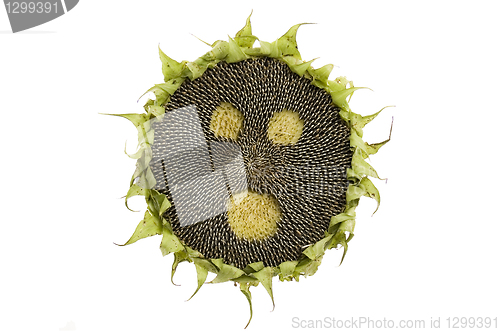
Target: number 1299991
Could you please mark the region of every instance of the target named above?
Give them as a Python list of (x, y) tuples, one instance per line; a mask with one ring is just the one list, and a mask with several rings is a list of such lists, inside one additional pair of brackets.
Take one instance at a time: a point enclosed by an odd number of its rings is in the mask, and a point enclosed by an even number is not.
[(52, 2), (7, 2), (5, 4), (8, 14), (12, 14), (39, 13), (37, 14), (46, 13), (58, 13), (58, 10), (62, 10), (58, 6), (58, 2), (50, 3)]

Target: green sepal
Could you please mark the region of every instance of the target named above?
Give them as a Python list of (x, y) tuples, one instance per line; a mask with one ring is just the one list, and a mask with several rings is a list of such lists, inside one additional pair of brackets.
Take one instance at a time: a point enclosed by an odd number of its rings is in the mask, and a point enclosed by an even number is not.
[(247, 265), (243, 270), (244, 272), (248, 274), (256, 272), (261, 270), (265, 267), (264, 266), (263, 262), (255, 262)]
[(195, 266), (197, 274), (197, 284), (198, 282), (197, 288), (195, 291), (187, 301), (188, 301), (196, 295), (196, 294), (203, 285), (205, 282), (208, 275), (208, 270), (204, 267), (201, 265), (195, 263)]
[(233, 39), (229, 37), (228, 45), (229, 47), (228, 53), (225, 59), (226, 63), (232, 63), (241, 61), (247, 59), (247, 56)]
[(254, 49), (260, 53), (261, 54), (255, 54), (257, 55), (268, 56), (272, 58), (277, 58), (280, 56), (276, 41), (271, 43), (263, 41), (259, 41), (260, 45), (260, 48)]
[(151, 198), (155, 204), (155, 211), (159, 217), (162, 217), (163, 215), (166, 211), (171, 205), (170, 201), (167, 199), (165, 195), (161, 193), (156, 190), (152, 190), (150, 191), (151, 195)]
[(239, 31), (237, 33), (234, 39), (240, 48), (252, 48), (254, 43), (257, 38), (257, 37), (253, 36), (252, 33), (252, 29), (250, 20), (252, 13), (247, 18), (245, 26)]
[(143, 97), (146, 93), (150, 92), (154, 93), (155, 97), (156, 97), (153, 103), (153, 105), (162, 105), (169, 100), (170, 96), (166, 90), (162, 89), (159, 85), (155, 85), (146, 91), (139, 99)]
[(340, 244), (344, 249), (343, 255), (341, 259), (341, 261), (339, 265), (341, 265), (344, 259), (348, 249), (348, 244), (347, 244), (353, 236), (353, 235), (352, 231), (347, 239), (345, 233), (345, 229), (349, 229), (353, 230), (355, 221), (353, 220), (349, 220), (345, 222), (346, 224), (345, 226), (341, 226), (345, 223), (340, 224), (339, 230), (336, 233), (333, 238), (333, 240), (330, 245), (328, 249), (335, 248)]
[(244, 275), (241, 276), (230, 280), (239, 283), (249, 283), (253, 286), (258, 286), (259, 282), (259, 280), (253, 276), (244, 274)]
[(323, 255), (313, 260), (307, 257), (303, 259), (301, 259), (297, 265), (293, 274), (294, 277), (296, 281), (299, 281), (299, 276), (302, 275), (306, 277), (309, 276), (314, 275), (317, 271), (318, 268), (321, 264), (322, 259)]
[(202, 75), (206, 71), (207, 67), (207, 63), (204, 59), (199, 59), (194, 62), (190, 62), (186, 65), (188, 72), (187, 70), (187, 75), (190, 80), (194, 80)]
[(291, 56), (288, 56), (283, 58), (284, 62), (288, 65), (291, 70), (300, 76), (304, 76), (304, 74), (310, 70), (312, 62), (316, 60), (317, 59), (313, 59), (307, 62), (303, 62)]
[(246, 297), (249, 304), (250, 312), (250, 317), (245, 327), (245, 329), (247, 328), (251, 321), (253, 316), (253, 311), (252, 307), (251, 294), (249, 288), (250, 288), (250, 284), (248, 283), (240, 283), (240, 289), (241, 291), (245, 296)]
[(159, 88), (163, 90), (169, 94), (170, 95), (172, 95), (178, 88), (182, 83), (183, 81), (183, 79), (179, 78), (175, 78), (163, 83), (157, 84), (151, 89), (158, 88)]
[(329, 80), (328, 83), (328, 88), (331, 92), (335, 92), (340, 91), (347, 89), (347, 84), (351, 87), (353, 87), (354, 86), (352, 81), (347, 80), (347, 78), (343, 76), (339, 77), (338, 77), (334, 80)]
[(328, 85), (328, 78), (334, 66), (332, 64), (328, 64), (316, 69), (309, 68), (308, 72), (312, 77), (313, 79), (312, 84), (322, 89), (325, 89)]
[(241, 270), (231, 265), (223, 264), (222, 264), (220, 269), (218, 272), (217, 276), (210, 282), (211, 284), (225, 282), (239, 277), (245, 273)]
[(193, 262), (198, 265), (202, 266), (204, 268), (209, 272), (217, 274), (219, 270), (219, 268), (208, 260), (203, 258), (196, 257), (192, 257)]
[(175, 284), (173, 279), (177, 268), (180, 263), (184, 261), (190, 261), (189, 256), (186, 251), (181, 251), (174, 252), (174, 261), (172, 265), (171, 272), (171, 283), (176, 286), (181, 286), (176, 284)]
[(146, 114), (138, 114), (134, 113), (126, 114), (115, 114), (103, 113), (99, 113), (103, 115), (108, 115), (122, 117), (128, 120), (133, 123), (136, 128), (140, 127), (142, 124), (148, 120)]
[(361, 180), (359, 187), (363, 188), (365, 192), (363, 196), (369, 197), (373, 199), (377, 202), (377, 207), (373, 213), (374, 214), (376, 213), (380, 205), (380, 194), (378, 190), (372, 182), (371, 180), (366, 177)]
[(183, 69), (186, 63), (186, 60), (181, 63), (178, 62), (169, 57), (163, 52), (159, 46), (158, 47), (159, 51), (160, 59), (162, 63), (162, 72), (164, 76), (164, 81), (166, 82), (170, 80), (179, 76)]
[(351, 168), (348, 168), (347, 171), (347, 179), (356, 183), (359, 183), (360, 180), (361, 182), (362, 176), (354, 172), (355, 171)]
[(155, 105), (148, 105), (147, 109), (146, 107), (147, 114), (148, 112), (149, 117), (154, 118), (160, 119), (165, 113), (165, 109), (163, 106)]
[(347, 89), (338, 91), (331, 91), (330, 94), (332, 101), (335, 105), (344, 109), (348, 109), (348, 102), (346, 98), (351, 95), (357, 90), (362, 89), (369, 89), (365, 87), (352, 87)]
[(349, 219), (351, 220), (346, 220), (346, 221), (340, 224), (339, 231), (344, 233), (346, 232), (350, 232), (348, 233), (353, 234), (354, 232), (355, 223), (355, 219)]
[(163, 229), (163, 237), (160, 246), (161, 251), (163, 256), (165, 256), (171, 253), (175, 253), (180, 251), (184, 249), (184, 247), (178, 238), (169, 230), (165, 227)]
[(226, 41), (217, 41), (214, 45), (212, 49), (212, 50), (205, 54), (202, 58), (205, 60), (211, 61), (216, 60), (221, 60), (225, 58), (228, 54), (229, 50), (229, 43)]
[(352, 167), (353, 171), (359, 175), (365, 175), (380, 179), (377, 173), (374, 168), (365, 161), (361, 153), (361, 149), (355, 149), (352, 159)]
[(134, 196), (144, 196), (145, 194), (145, 188), (139, 186), (135, 184), (133, 184), (129, 189), (125, 197), (125, 205), (129, 211), (137, 212), (130, 209), (128, 205), (128, 199)]
[(163, 106), (170, 97), (184, 81), (184, 77), (176, 77), (178, 78), (173, 78), (168, 81), (164, 83), (156, 84), (145, 92), (141, 97), (145, 95), (146, 93), (151, 92), (155, 93), (156, 98), (153, 105), (159, 106)]
[(125, 246), (133, 243), (141, 239), (152, 236), (162, 234), (163, 230), (162, 224), (157, 219), (153, 217), (149, 211), (146, 211), (143, 220), (139, 223), (130, 239), (124, 244), (118, 246)]
[(300, 23), (302, 24), (297, 24), (293, 26), (281, 37), (277, 41), (277, 46), (281, 56), (291, 56), (298, 59), (301, 59), (300, 53), (299, 53), (297, 45), (296, 38), (297, 31), (300, 26), (309, 23)]
[(275, 307), (275, 306), (273, 294), (272, 289), (272, 277), (273, 279), (275, 269), (272, 267), (266, 267), (257, 272), (253, 273), (253, 276), (259, 280), (259, 281), (265, 288), (271, 298), (273, 306), (273, 311)]
[(298, 263), (298, 261), (285, 261), (279, 265), (279, 277), (280, 281), (291, 281), (293, 277), (293, 273)]
[(222, 269), (223, 265), (224, 265), (223, 260), (222, 258), (217, 258), (219, 259), (210, 259), (210, 260), (218, 269), (218, 271)]
[(351, 130), (350, 137), (350, 146), (352, 147), (356, 147), (360, 149), (362, 153), (364, 158), (368, 157), (369, 153), (368, 150), (369, 148), (367, 143), (363, 141), (363, 140), (358, 134), (355, 130)]
[(309, 246), (306, 250), (303, 251), (303, 254), (307, 256), (309, 259), (314, 260), (322, 256), (323, 256), (328, 245), (333, 236), (333, 234), (330, 235), (317, 242), (313, 245)]
[[(354, 220), (356, 216), (355, 209), (356, 208), (350, 208), (344, 212), (332, 217), (330, 223), (328, 232), (333, 234), (333, 227), (338, 224), (349, 220)], [(350, 187), (352, 187), (353, 186), (349, 186), (348, 191)], [(349, 201), (349, 199), (346, 200)]]
[(156, 180), (149, 166), (147, 168), (140, 177), (138, 183), (137, 181), (137, 185), (147, 189), (153, 189), (156, 184)]

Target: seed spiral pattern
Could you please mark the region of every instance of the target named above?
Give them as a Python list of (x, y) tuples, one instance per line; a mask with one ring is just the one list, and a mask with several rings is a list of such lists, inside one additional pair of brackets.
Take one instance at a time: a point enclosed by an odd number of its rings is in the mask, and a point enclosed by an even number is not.
[[(299, 259), (304, 248), (322, 239), (327, 230), (332, 216), (341, 213), (346, 204), (346, 190), (349, 184), (346, 174), (347, 168), (351, 167), (352, 153), (349, 141), (350, 132), (347, 124), (339, 116), (340, 109), (332, 105), (331, 98), (327, 92), (311, 84), (311, 80), (293, 73), (286, 64), (276, 59), (262, 57), (233, 63), (219, 62), (213, 69), (207, 69), (202, 76), (192, 81), (186, 80), (171, 97), (165, 108), (167, 113), (183, 107), (195, 106), (206, 142), (233, 142), (240, 148), (244, 163), (248, 189), (260, 194), (269, 194), (276, 198), (282, 214), (277, 231), (266, 239), (252, 241), (236, 237), (227, 220), (227, 211), (205, 220), (185, 226), (180, 224), (176, 208), (176, 202), (172, 200), (171, 190), (165, 182), (166, 174), (162, 162), (166, 149), (176, 149), (175, 145), (165, 145), (166, 133), (161, 131), (161, 126), (156, 127), (152, 150), (153, 156), (150, 166), (156, 181), (163, 181), (154, 188), (166, 195), (173, 205), (165, 212), (174, 232), (187, 246), (200, 252), (206, 258), (223, 258), (224, 262), (243, 269), (250, 263), (262, 261), (265, 266), (277, 266), (283, 262)], [(269, 140), (267, 132), (269, 121), (275, 114), (284, 110), (296, 111), (305, 124), (300, 138), (294, 145), (280, 145)], [(220, 103), (230, 103), (242, 113), (244, 119), (240, 134), (236, 140), (215, 136), (210, 129), (211, 116)], [(210, 181), (202, 184), (196, 189), (202, 192), (209, 190)], [(184, 171), (187, 179), (191, 172)]]

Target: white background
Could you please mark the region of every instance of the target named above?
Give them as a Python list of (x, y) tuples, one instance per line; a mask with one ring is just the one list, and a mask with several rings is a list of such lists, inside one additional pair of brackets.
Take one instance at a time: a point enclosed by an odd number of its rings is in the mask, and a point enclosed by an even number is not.
[(115, 1), (81, 1), (72, 11), (52, 22), (12, 35), (5, 10), (0, 9), (0, 70), (1, 150), (0, 329), (4, 331), (57, 331), (72, 323), (78, 331), (102, 331), (243, 330), (249, 314), (246, 298), (230, 283), (204, 286), (191, 301), (186, 302), (196, 287), (195, 268), (189, 263), (180, 264), (175, 280), (181, 287), (169, 283), (172, 256), (162, 257), (159, 249), (160, 237), (152, 237), (123, 248), (113, 244), (126, 242), (145, 211), (142, 197), (130, 202), (139, 213), (128, 212), (121, 197), (126, 193), (135, 163), (123, 153), (126, 140), (129, 153), (135, 149), (136, 130), (127, 120), (97, 114), (142, 112), (138, 97), (153, 84), (163, 82), (157, 45), (176, 60), (194, 60), (209, 49), (190, 34), (209, 42), (235, 35), (252, 9), (254, 34), (267, 41), (273, 41), (296, 23), (315, 22), (299, 29), (297, 40), (304, 60), (320, 57), (313, 66), (334, 63), (333, 77), (345, 75), (357, 85), (372, 88), (354, 93), (351, 108), (365, 116), (393, 104), (366, 128), (365, 140), (378, 143), (388, 137), (392, 116), (395, 120), (391, 142), (369, 161), (387, 181), (374, 180), (382, 195), (382, 206), (372, 218), (375, 202), (363, 198), (358, 213), (356, 231), (345, 260), (339, 268), (341, 250), (328, 251), (317, 273), (299, 283), (274, 281), (275, 311), (263, 287), (253, 288), (254, 318), (247, 331), (293, 330), (294, 316), (304, 325), (308, 320), (369, 318), (373, 320), (424, 320), (429, 331), (431, 318), (441, 318), (441, 330), (445, 330), (447, 317), (500, 317), (499, 212), (498, 150), (500, 53), (497, 40), (500, 27), (495, 1), (414, 1), (346, 1), (218, 2), (149, 0), (133, 2)]

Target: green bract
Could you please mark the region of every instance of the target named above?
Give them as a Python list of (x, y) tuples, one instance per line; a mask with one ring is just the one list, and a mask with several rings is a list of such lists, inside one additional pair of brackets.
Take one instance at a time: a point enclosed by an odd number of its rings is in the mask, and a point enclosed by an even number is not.
[[(303, 24), (298, 24), (289, 29), (283, 36), (271, 43), (260, 40), (253, 35), (249, 16), (243, 29), (227, 41), (217, 41), (211, 45), (211, 50), (193, 62), (183, 61), (179, 63), (159, 50), (165, 82), (155, 85), (146, 92), (153, 92), (156, 100), (147, 100), (144, 114), (113, 114), (130, 120), (138, 130), (139, 150), (131, 158), (137, 159), (137, 166), (130, 182), (130, 187), (125, 199), (125, 205), (130, 197), (140, 195), (145, 197), (148, 207), (142, 220), (131, 237), (124, 245), (133, 243), (140, 239), (155, 235), (162, 235), (160, 247), (163, 256), (173, 253), (175, 258), (172, 268), (172, 278), (179, 263), (186, 261), (194, 263), (197, 271), (198, 286), (193, 295), (197, 293), (206, 280), (209, 271), (217, 276), (209, 283), (217, 283), (229, 281), (237, 283), (250, 304), (250, 322), (252, 315), (250, 287), (262, 284), (270, 295), (274, 305), (272, 289), (272, 278), (278, 276), (281, 281), (299, 280), (299, 277), (312, 275), (316, 272), (327, 249), (336, 248), (340, 245), (344, 248), (343, 260), (348, 247), (348, 242), (352, 239), (355, 225), (355, 210), (361, 196), (371, 197), (380, 203), (380, 194), (369, 177), (379, 178), (375, 169), (364, 160), (374, 154), (389, 140), (376, 144), (369, 144), (363, 141), (363, 127), (376, 117), (380, 112), (367, 116), (361, 116), (351, 111), (347, 100), (359, 87), (355, 87), (342, 76), (333, 80), (328, 79), (333, 66), (329, 64), (315, 70), (311, 65), (312, 61), (303, 61), (297, 47), (296, 38), (297, 29)], [(311, 80), (312, 84), (329, 93), (333, 104), (341, 108), (340, 115), (350, 128), (350, 145), (353, 153), (351, 168), (346, 172), (350, 183), (346, 195), (346, 205), (343, 212), (332, 217), (329, 227), (323, 239), (305, 249), (300, 259), (296, 261), (287, 261), (275, 267), (265, 267), (262, 262), (252, 263), (241, 269), (224, 263), (222, 258), (216, 259), (207, 259), (200, 253), (183, 244), (174, 233), (171, 226), (164, 213), (171, 205), (165, 196), (154, 189), (155, 180), (149, 166), (152, 157), (151, 146), (154, 141), (154, 132), (151, 123), (165, 114), (165, 106), (180, 85), (186, 80), (194, 80), (221, 61), (231, 63), (257, 57), (268, 57), (278, 59), (286, 63), (292, 71)], [(260, 47), (253, 47), (255, 40), (259, 40)]]

